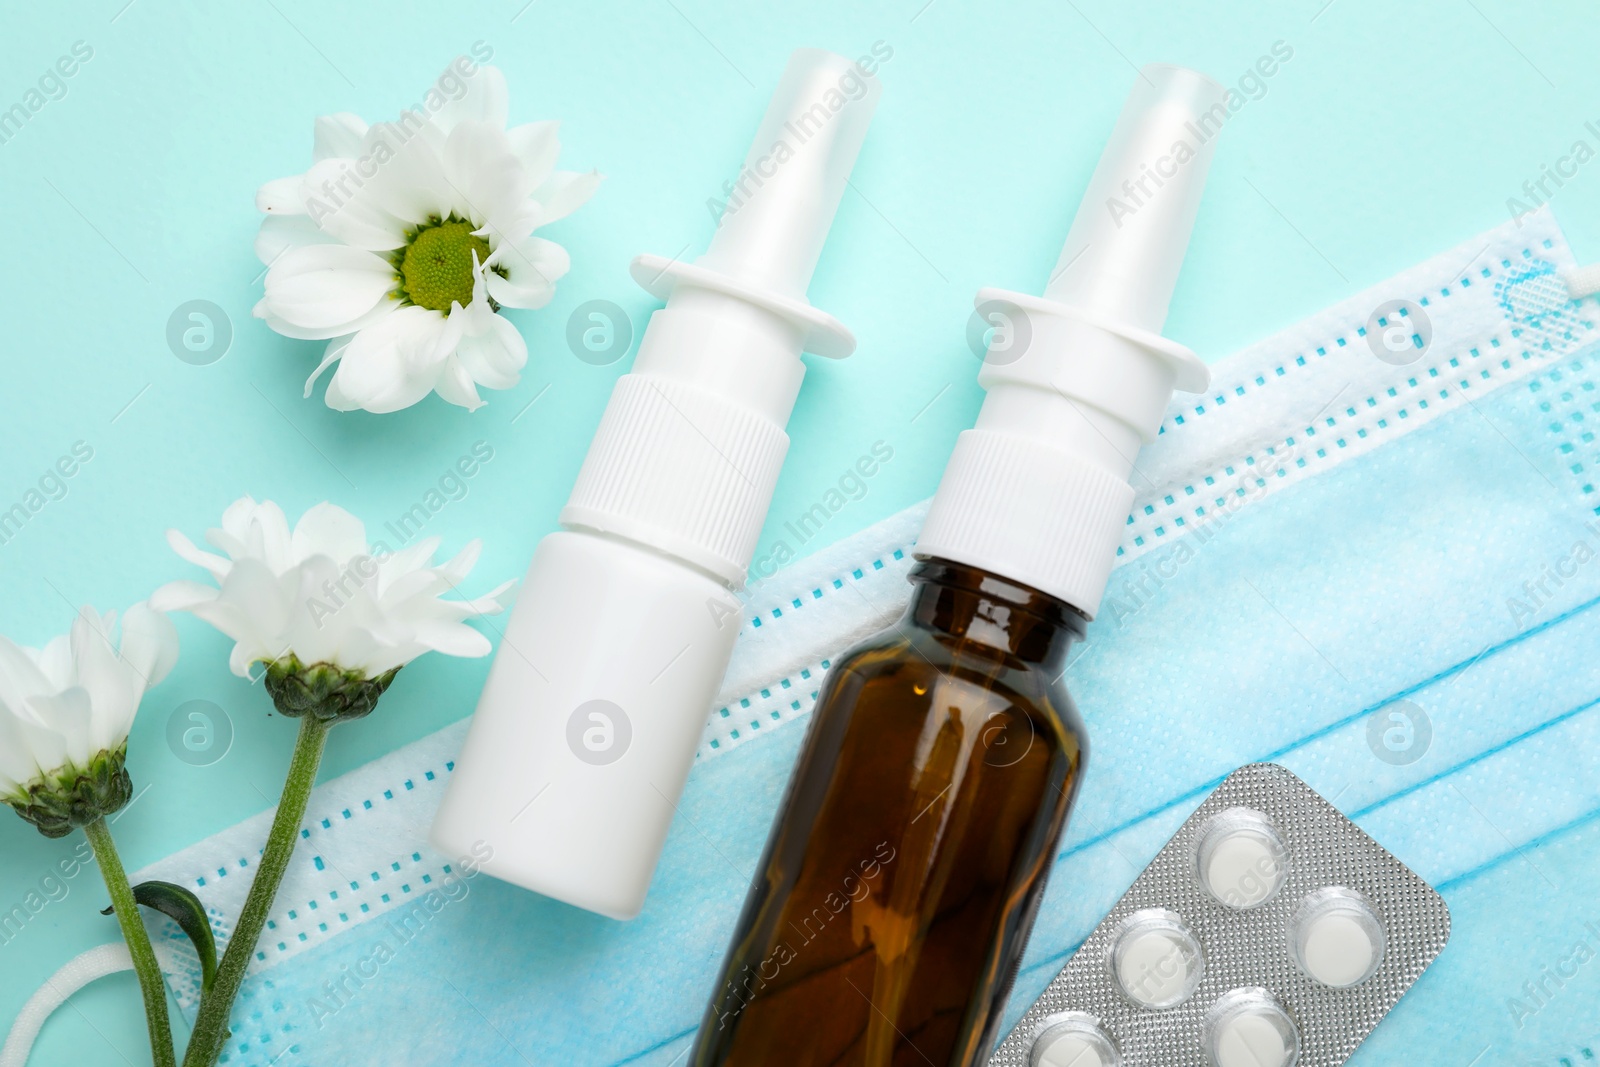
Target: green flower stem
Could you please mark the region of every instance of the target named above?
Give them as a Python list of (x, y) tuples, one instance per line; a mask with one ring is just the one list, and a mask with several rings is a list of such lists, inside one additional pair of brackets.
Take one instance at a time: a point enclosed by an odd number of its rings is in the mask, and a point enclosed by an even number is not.
[(232, 1008), (295, 847), (332, 723), (308, 715), (300, 719), (300, 727), (287, 778), (258, 868), (237, 923), (224, 952), (212, 989), (203, 997), (183, 1063), (185, 1067), (213, 1067), (228, 1036), (228, 1023)]
[(130, 953), (142, 992), (155, 1067), (175, 1067), (176, 1062), (165, 988), (161, 972), (124, 868), (105, 819), (101, 817), (85, 824), (83, 828), (92, 848), (111, 898), (114, 911)]

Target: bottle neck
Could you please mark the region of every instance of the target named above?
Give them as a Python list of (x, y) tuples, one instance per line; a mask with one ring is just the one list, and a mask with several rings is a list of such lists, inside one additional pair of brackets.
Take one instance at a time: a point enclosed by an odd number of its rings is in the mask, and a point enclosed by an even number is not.
[(1065, 668), (1069, 649), (1084, 636), (1087, 617), (1066, 602), (971, 566), (930, 557), (918, 563), (909, 576), (914, 588), (905, 619), (922, 630), (961, 639), (969, 647), (974, 646), (1058, 673)]

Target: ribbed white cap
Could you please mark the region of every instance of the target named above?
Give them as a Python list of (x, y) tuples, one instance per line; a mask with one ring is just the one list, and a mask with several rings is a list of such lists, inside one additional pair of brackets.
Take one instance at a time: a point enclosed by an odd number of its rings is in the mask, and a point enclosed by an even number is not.
[(743, 583), (790, 440), (782, 428), (747, 408), (716, 393), (672, 380), (634, 373), (618, 381), (561, 519), (563, 524), (602, 530), (657, 548), (713, 574), (732, 588)]
[(1228, 115), (1223, 87), (1196, 71), (1154, 64), (1142, 69), (1085, 194), (1044, 298), (997, 290), (981, 290), (977, 307), (996, 330), (978, 380), (989, 391), (975, 428), (960, 435), (919, 538), (917, 553), (978, 567), (1063, 600), (1092, 618), (1098, 609), (1134, 495), (1128, 480), (1139, 446), (1153, 440), (1174, 389), (1201, 391), (1209, 384), (1209, 370), (1191, 351), (1160, 336), (1200, 200), (1216, 137)]
[(694, 565), (733, 588), (743, 584), (788, 445), (785, 425), (804, 379), (803, 350), (836, 358), (850, 354), (855, 341), (844, 325), (808, 304), (805, 293), (882, 90), (852, 60), (817, 49), (794, 51), (739, 175), (726, 186), (718, 228), (706, 253), (693, 263), (641, 255), (632, 266), (633, 277), (667, 305), (652, 316), (631, 373), (619, 379), (560, 522), (628, 538)]

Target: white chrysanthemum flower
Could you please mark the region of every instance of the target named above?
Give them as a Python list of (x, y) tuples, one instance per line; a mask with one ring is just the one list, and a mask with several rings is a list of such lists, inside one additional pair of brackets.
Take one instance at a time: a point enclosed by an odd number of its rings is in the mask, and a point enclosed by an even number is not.
[(333, 409), (389, 412), (410, 406), (434, 391), (449, 402), (474, 410), (482, 404), (476, 387), (503, 389), (515, 386), (527, 357), (525, 341), (499, 308), (543, 308), (571, 263), (565, 248), (533, 233), (584, 205), (601, 181), (597, 173), (557, 172), (558, 123), (549, 120), (506, 129), (508, 90), (497, 67), (476, 67), (462, 96), (427, 117), (407, 110), (398, 122), (369, 126), (351, 113), (316, 120), (312, 169), (301, 175), (269, 182), (257, 194), (258, 207), (266, 213), (255, 252), (269, 267), (256, 315), (282, 335), (306, 339), (330, 339), (323, 361), (307, 382), (306, 396), (323, 371), (337, 362), (325, 399)]
[(115, 616), (84, 607), (67, 634), (56, 637), (41, 650), (24, 648), (0, 636), (0, 797), (48, 836), (57, 837), (122, 808), (132, 792), (125, 766), (126, 740), (144, 694), (168, 674), (177, 659), (177, 635), (166, 616), (141, 603), (125, 612), (117, 642)]
[(216, 586), (181, 580), (158, 589), (151, 602), (160, 609), (190, 611), (236, 642), (229, 664), (235, 673), (247, 677), (252, 664), (266, 664), (269, 689), (285, 715), (311, 712), (323, 718), (352, 718), (367, 713), (401, 667), (430, 650), (467, 658), (488, 655), (489, 640), (463, 620), (503, 610), (499, 597), (512, 584), (508, 581), (483, 597), (469, 600), (442, 600), (466, 578), (478, 559), (481, 543), (474, 540), (446, 564), (431, 564), (440, 540), (431, 537), (395, 552), (368, 542), (362, 522), (341, 508), (324, 502), (309, 509), (291, 531), (279, 505), (244, 497), (231, 505), (205, 539), (226, 556), (204, 551), (176, 530), (168, 532), (169, 543), (181, 557), (210, 571)]

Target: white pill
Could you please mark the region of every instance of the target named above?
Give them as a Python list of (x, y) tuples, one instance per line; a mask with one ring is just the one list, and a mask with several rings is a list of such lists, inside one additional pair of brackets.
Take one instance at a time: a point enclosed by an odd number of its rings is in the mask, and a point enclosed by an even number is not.
[(1311, 921), (1306, 932), (1302, 950), (1304, 962), (1309, 973), (1320, 982), (1335, 987), (1344, 987), (1354, 984), (1367, 974), (1372, 965), (1375, 947), (1363, 925), (1354, 917), (1348, 914), (1330, 913), (1319, 916)]
[(1241, 1014), (1219, 1025), (1215, 1039), (1214, 1054), (1217, 1067), (1287, 1067), (1291, 1053), (1291, 1048), (1273, 1019), (1259, 1015)]
[(1342, 887), (1331, 887), (1310, 895), (1297, 911), (1294, 922), (1296, 955), (1306, 973), (1321, 984), (1336, 988), (1346, 988), (1366, 980), (1376, 969), (1384, 952), (1385, 938), (1382, 926), (1370, 905), (1358, 894)]
[(1271, 843), (1251, 833), (1240, 831), (1225, 837), (1212, 851), (1206, 870), (1206, 880), (1214, 895), (1233, 906), (1248, 907), (1261, 902), (1270, 895), (1282, 877), (1276, 851)]
[(1120, 1067), (1120, 1057), (1094, 1017), (1080, 1012), (1065, 1012), (1047, 1017), (1039, 1027), (1030, 1050), (1029, 1067)]
[(1260, 812), (1245, 808), (1233, 808), (1219, 813), (1210, 820), (1200, 836), (1197, 857), (1198, 871), (1203, 885), (1214, 898), (1229, 907), (1245, 909), (1259, 905), (1274, 895), (1282, 885), (1287, 872), (1287, 853), (1270, 819)]
[(1118, 983), (1129, 998), (1143, 1007), (1158, 1009), (1171, 1007), (1184, 1001), (1192, 994), (1199, 981), (1204, 965), (1198, 943), (1176, 914), (1156, 909), (1150, 909), (1130, 916), (1118, 937), (1113, 952), (1113, 967)]
[(1085, 1033), (1067, 1032), (1045, 1040), (1035, 1047), (1039, 1049), (1035, 1062), (1035, 1067), (1108, 1067), (1101, 1054), (1101, 1050)]
[(1298, 1061), (1300, 1049), (1298, 1029), (1275, 998), (1265, 988), (1237, 988), (1218, 999), (1203, 1021), (1203, 1038), (1209, 1061), (1215, 1067), (1292, 1067)]

